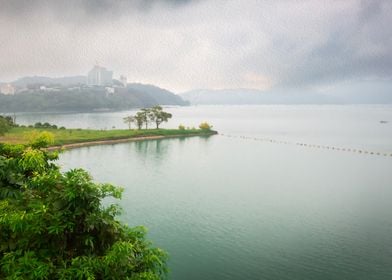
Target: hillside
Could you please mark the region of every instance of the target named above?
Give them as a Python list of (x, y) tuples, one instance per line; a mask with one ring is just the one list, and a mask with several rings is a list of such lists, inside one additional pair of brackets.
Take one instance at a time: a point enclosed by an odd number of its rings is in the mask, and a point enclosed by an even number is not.
[(124, 110), (132, 108), (149, 107), (156, 105), (186, 105), (187, 103), (178, 96), (166, 90), (150, 85), (132, 84), (126, 88), (115, 88), (115, 93), (108, 93), (103, 87), (88, 87), (84, 86), (70, 89), (65, 87), (60, 87), (53, 91), (42, 90), (36, 89), (29, 92), (12, 95), (4, 95), (0, 94), (0, 112), (62, 112), (79, 111), (77, 112), (100, 110)]

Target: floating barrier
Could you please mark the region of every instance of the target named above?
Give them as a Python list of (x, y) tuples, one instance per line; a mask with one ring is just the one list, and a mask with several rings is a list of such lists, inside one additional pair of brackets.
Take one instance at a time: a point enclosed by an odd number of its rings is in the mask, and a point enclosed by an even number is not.
[(337, 151), (347, 152), (377, 156), (392, 157), (392, 153), (385, 153), (373, 151), (364, 150), (352, 148), (334, 147), (336, 146), (319, 145), (306, 143), (296, 142), (292, 142), (279, 140), (266, 138), (251, 137), (240, 135), (239, 137), (238, 135), (220, 134), (222, 136), (230, 138), (238, 138), (248, 140), (258, 141), (262, 141), (271, 143), (289, 145), (294, 145), (309, 148), (323, 149)]

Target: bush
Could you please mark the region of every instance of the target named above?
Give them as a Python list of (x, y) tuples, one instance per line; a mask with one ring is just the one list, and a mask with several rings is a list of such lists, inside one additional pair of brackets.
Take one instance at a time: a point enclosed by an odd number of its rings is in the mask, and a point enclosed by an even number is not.
[(116, 205), (103, 206), (102, 200), (109, 197), (120, 198), (122, 189), (111, 185), (94, 183), (85, 170), (77, 169), (62, 173), (52, 161), (58, 156), (33, 147), (0, 144), (0, 279), (162, 279), (166, 273), (166, 254), (161, 250), (153, 247), (145, 238), (145, 229), (141, 227), (129, 228), (116, 219), (120, 210)]
[(180, 124), (178, 128), (180, 130), (185, 130), (185, 126), (181, 124)]
[(210, 125), (206, 122), (202, 122), (199, 126), (200, 129), (203, 130), (208, 131), (212, 129), (212, 126)]
[(42, 132), (37, 131), (33, 131), (26, 135), (29, 142), (29, 145), (33, 147), (34, 148), (40, 148), (45, 147), (54, 143), (54, 136), (52, 133), (45, 131), (40, 131)]

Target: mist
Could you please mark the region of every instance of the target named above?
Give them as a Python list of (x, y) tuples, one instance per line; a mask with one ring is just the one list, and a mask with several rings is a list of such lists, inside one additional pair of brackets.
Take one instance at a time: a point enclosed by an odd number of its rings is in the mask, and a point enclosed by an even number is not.
[(178, 93), (194, 89), (205, 88), (211, 89), (244, 88), (263, 90), (279, 87), (298, 89), (305, 88), (317, 91), (343, 83), (354, 84), (364, 81), (385, 85), (391, 84), (392, 64), (392, 30), (384, 27), (392, 25), (392, 3), (388, 1), (272, 1), (93, 1), (86, 0), (80, 1), (12, 1), (0, 0), (0, 59), (2, 66), (0, 70), (0, 81), (8, 82), (23, 76), (39, 75), (53, 77), (84, 75), (96, 63), (103, 65), (114, 71), (114, 76), (126, 75), (130, 81), (155, 84)]

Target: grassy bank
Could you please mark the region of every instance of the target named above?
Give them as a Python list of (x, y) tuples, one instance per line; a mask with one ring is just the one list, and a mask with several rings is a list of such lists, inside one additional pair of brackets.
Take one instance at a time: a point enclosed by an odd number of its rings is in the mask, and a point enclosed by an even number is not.
[(100, 130), (78, 129), (43, 129), (15, 127), (3, 136), (0, 136), (0, 143), (20, 144), (24, 144), (28, 143), (29, 135), (35, 131), (48, 131), (54, 135), (54, 142), (53, 146), (59, 146), (80, 143), (85, 143), (97, 141), (105, 141), (137, 138), (156, 137), (158, 136), (163, 137), (182, 137), (200, 135), (199, 136), (217, 134), (213, 131), (207, 131), (199, 129), (188, 129), (184, 130), (176, 129), (159, 129), (137, 130)]

